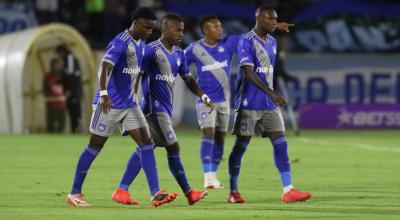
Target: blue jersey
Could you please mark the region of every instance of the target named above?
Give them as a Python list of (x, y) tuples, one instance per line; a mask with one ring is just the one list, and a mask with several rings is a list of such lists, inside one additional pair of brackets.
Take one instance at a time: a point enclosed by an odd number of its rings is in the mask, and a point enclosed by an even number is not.
[(238, 83), (235, 100), (235, 109), (258, 110), (268, 110), (277, 108), (277, 105), (263, 91), (258, 88), (251, 82), (245, 79), (243, 70), (240, 67), (243, 66), (252, 66), (253, 71), (269, 88), (273, 89), (273, 72), (277, 48), (276, 41), (272, 36), (268, 35), (266, 36), (267, 42), (260, 39), (253, 30), (242, 36), (239, 42), (237, 50), (239, 63), (239, 67), (240, 71), (238, 77)]
[[(118, 34), (107, 46), (105, 56), (102, 58), (102, 62), (106, 62), (112, 64), (113, 66), (112, 72), (107, 85), (107, 90), (109, 98), (112, 100), (112, 104), (111, 108), (116, 109), (123, 109), (132, 108), (136, 106), (133, 96), (134, 95), (133, 86), (141, 69), (145, 46), (145, 43), (141, 40), (135, 41), (129, 34), (127, 30)], [(92, 103), (97, 104), (99, 97), (99, 89), (98, 89)]]
[[(186, 55), (188, 64), (195, 63), (197, 71), (198, 78), (197, 80), (200, 87), (210, 98), (215, 103), (229, 101), (230, 97), (229, 77), (230, 70), (230, 66), (233, 55), (236, 51), (238, 42), (240, 38), (240, 35), (232, 35), (221, 40), (214, 46), (207, 45), (204, 40), (200, 40), (189, 45), (185, 50), (185, 55)], [(202, 100), (198, 98), (198, 103)]]
[(172, 117), (173, 109), (173, 98), (174, 94), (173, 91), (177, 74), (181, 76), (190, 75), (184, 52), (181, 48), (174, 46), (171, 54), (164, 46), (159, 39), (151, 43), (146, 47), (144, 61), (143, 65), (144, 69), (144, 76), (142, 82), (143, 99), (141, 107), (144, 113), (147, 114), (154, 112), (165, 112)]

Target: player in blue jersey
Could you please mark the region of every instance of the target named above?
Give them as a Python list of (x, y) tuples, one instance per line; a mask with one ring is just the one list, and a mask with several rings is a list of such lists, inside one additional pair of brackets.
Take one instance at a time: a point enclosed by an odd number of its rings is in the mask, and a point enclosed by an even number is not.
[[(93, 112), (89, 129), (91, 133), (89, 144), (85, 149), (79, 158), (71, 191), (66, 200), (70, 205), (82, 207), (92, 206), (84, 200), (81, 189), (87, 173), (92, 163), (103, 147), (109, 137), (113, 132), (116, 126), (121, 125), (125, 128), (134, 141), (139, 145), (136, 152), (133, 155), (139, 154), (141, 159), (139, 162), (143, 168), (146, 175), (151, 194), (151, 204), (155, 207), (175, 199), (176, 194), (169, 194), (159, 189), (158, 176), (154, 154), (154, 144), (150, 136), (148, 126), (141, 110), (133, 98), (134, 94), (131, 88), (141, 69), (145, 45), (143, 40), (149, 37), (156, 23), (156, 16), (152, 10), (148, 8), (139, 8), (134, 14), (132, 24), (129, 29), (118, 34), (108, 45), (99, 70), (99, 88), (96, 93), (94, 100), (96, 106)], [(138, 203), (130, 201), (131, 205)]]
[(194, 63), (197, 70), (198, 82), (201, 88), (210, 98), (214, 105), (214, 111), (209, 115), (210, 108), (199, 99), (196, 102), (197, 115), (199, 124), (203, 134), (200, 147), (200, 155), (204, 176), (204, 187), (209, 189), (222, 188), (221, 184), (217, 179), (216, 174), (219, 165), (222, 158), (224, 146), (224, 140), (229, 124), (230, 102), (230, 94), (229, 77), (231, 60), (235, 52), (240, 35), (232, 35), (224, 38), (221, 23), (217, 16), (209, 15), (202, 18), (200, 22), (200, 27), (204, 36), (204, 38), (189, 45), (185, 50), (188, 64)]
[[(212, 104), (209, 98), (199, 87), (196, 82), (190, 75), (184, 52), (178, 45), (182, 42), (184, 26), (183, 19), (177, 15), (169, 14), (161, 20), (162, 35), (160, 39), (148, 44), (145, 51), (144, 66), (144, 73), (142, 83), (143, 96), (142, 107), (149, 125), (151, 133), (156, 145), (166, 149), (169, 168), (185, 195), (189, 204), (192, 205), (208, 194), (207, 191), (198, 191), (191, 188), (188, 182), (180, 157), (180, 148), (172, 125), (173, 103), (173, 90), (176, 78), (178, 74), (193, 93), (201, 98), (202, 102), (209, 106), (211, 113), (212, 109)], [(127, 195), (129, 186), (140, 171), (140, 166), (139, 159), (131, 161), (128, 165), (124, 176), (118, 189), (121, 195)]]
[(276, 29), (277, 19), (276, 11), (272, 7), (266, 6), (260, 6), (256, 12), (256, 23), (254, 29), (242, 36), (239, 42), (237, 50), (240, 68), (238, 79), (238, 85), (235, 100), (235, 105), (236, 111), (233, 131), (236, 136), (236, 140), (229, 157), (229, 163), (230, 193), (228, 197), (228, 203), (244, 203), (245, 201), (238, 191), (238, 181), (242, 157), (246, 150), (252, 136), (256, 134), (260, 134), (264, 137), (269, 137), (273, 146), (275, 164), (280, 174), (283, 187), (282, 201), (287, 202), (305, 201), (311, 198), (311, 193), (299, 191), (293, 187), (291, 179), (290, 162), (288, 157), (287, 144), (285, 136), (285, 128), (282, 116), (279, 107), (286, 104), (284, 99), (276, 92), (272, 89), (273, 73), (277, 47), (275, 39), (270, 34)]
[[(209, 189), (218, 188), (222, 188), (221, 182), (217, 179), (216, 174), (223, 155), (224, 147), (224, 140), (229, 124), (230, 102), (230, 67), (233, 55), (236, 51), (238, 42), (242, 35), (236, 35), (224, 36), (221, 22), (216, 15), (207, 15), (202, 18), (200, 22), (200, 28), (204, 36), (202, 39), (191, 44), (185, 49), (188, 64), (194, 63), (197, 71), (198, 81), (200, 87), (210, 98), (214, 105), (214, 111), (208, 115), (209, 107), (202, 103), (200, 99), (197, 100), (196, 105), (198, 121), (203, 134), (201, 139), (200, 154), (204, 176), (204, 187)], [(285, 22), (277, 23), (277, 29), (288, 32), (291, 24)]]

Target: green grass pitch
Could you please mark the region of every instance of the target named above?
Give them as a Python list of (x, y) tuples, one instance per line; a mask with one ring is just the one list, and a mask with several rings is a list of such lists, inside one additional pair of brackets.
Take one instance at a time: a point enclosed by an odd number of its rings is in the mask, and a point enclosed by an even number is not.
[[(295, 187), (313, 193), (313, 198), (305, 203), (285, 204), (280, 201), (281, 188), (278, 174), (273, 163), (272, 146), (268, 140), (254, 137), (243, 159), (239, 184), (241, 192), (247, 200), (246, 204), (227, 204), (228, 184), (227, 158), (230, 152), (234, 138), (228, 134), (224, 157), (218, 176), (226, 188), (219, 190), (210, 190), (207, 198), (190, 207), (168, 169), (165, 149), (156, 149), (156, 154), (161, 188), (180, 193), (178, 198), (172, 203), (156, 208), (150, 206), (148, 188), (142, 171), (130, 189), (133, 198), (140, 202), (140, 206), (124, 206), (111, 201), (111, 194), (118, 185), (127, 161), (135, 146), (129, 137), (112, 136), (90, 170), (83, 188), (87, 200), (95, 206), (91, 208), (75, 208), (66, 204), (65, 199), (71, 187), (75, 167), (78, 157), (88, 141), (88, 135), (0, 135), (0, 220), (23, 219), (96, 219), (128, 219), (132, 220), (147, 219), (196, 219), (217, 220), (278, 219), (400, 219), (400, 131), (303, 131), (299, 138), (288, 133), (289, 153), (292, 163), (292, 176)], [(203, 181), (199, 156), (199, 145), (200, 133), (195, 130), (178, 130), (177, 135), (181, 145), (182, 160), (192, 188), (202, 189)]]

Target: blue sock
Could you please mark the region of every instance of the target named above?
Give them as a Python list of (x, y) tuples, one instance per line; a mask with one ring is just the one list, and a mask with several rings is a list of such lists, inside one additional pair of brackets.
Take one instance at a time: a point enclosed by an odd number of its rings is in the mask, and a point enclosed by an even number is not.
[(233, 191), (238, 191), (238, 179), (240, 171), (241, 161), (242, 157), (244, 154), (246, 150), (249, 143), (245, 141), (239, 141), (237, 138), (233, 147), (232, 151), (229, 157), (229, 170), (230, 186), (230, 190)]
[(215, 140), (203, 137), (201, 139), (200, 153), (203, 171), (204, 173), (212, 171), (211, 170), (211, 169), (213, 150), (214, 141)]
[(82, 153), (78, 161), (75, 174), (73, 185), (72, 187), (71, 194), (80, 194), (81, 192), (82, 186), (88, 171), (92, 163), (100, 151), (100, 149), (88, 145)]
[(288, 186), (292, 184), (291, 180), (290, 163), (288, 156), (287, 146), (287, 142), (284, 135), (271, 139), (271, 141), (274, 149), (274, 158), (275, 164), (280, 174), (283, 187), (284, 187)]
[(140, 171), (141, 170), (140, 153), (138, 147), (134, 153), (133, 151), (133, 153), (127, 164), (125, 172), (120, 183), (119, 188), (123, 189), (127, 191), (128, 191), (129, 187)]
[(181, 162), (180, 158), (179, 153), (169, 153), (167, 157), (168, 157), (168, 162), (169, 168), (171, 172), (180, 186), (183, 192), (186, 194), (191, 188), (187, 180), (186, 174), (185, 173), (184, 168)]
[(215, 143), (213, 147), (213, 159), (211, 169), (211, 171), (216, 172), (217, 172), (220, 162), (221, 162), (224, 150), (224, 144), (220, 144), (220, 145)]
[(146, 144), (142, 145), (139, 146), (141, 167), (142, 167), (145, 173), (149, 188), (152, 196), (160, 190), (159, 188), (158, 175), (154, 153), (154, 145), (155, 144), (151, 143), (150, 144)]

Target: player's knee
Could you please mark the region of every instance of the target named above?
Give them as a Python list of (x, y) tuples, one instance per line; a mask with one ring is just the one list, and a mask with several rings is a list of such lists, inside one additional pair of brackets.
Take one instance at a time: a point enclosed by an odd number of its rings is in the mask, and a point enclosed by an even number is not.
[(215, 135), (214, 139), (216, 144), (221, 145), (225, 144), (224, 143), (225, 135), (225, 133), (219, 132), (218, 131)]
[(167, 146), (166, 149), (168, 155), (175, 154), (173, 155), (179, 154), (180, 150), (179, 144), (177, 142), (175, 143)]
[(143, 144), (148, 145), (155, 145), (155, 143), (153, 139), (151, 138), (149, 138), (143, 142), (145, 143)]
[(215, 139), (214, 138), (215, 133), (213, 128), (204, 128), (202, 129), (203, 137), (204, 138), (211, 139)]
[(93, 145), (93, 143), (89, 143), (90, 148), (92, 148), (99, 152), (101, 151), (104, 145), (103, 143), (103, 145), (94, 143)]
[(279, 137), (285, 136), (285, 132), (283, 131), (278, 131), (276, 132), (268, 132), (267, 135), (271, 140), (276, 138)]
[(103, 137), (93, 134), (92, 133), (89, 143), (89, 145), (93, 147), (94, 148), (98, 149), (100, 151), (103, 147), (107, 139), (107, 137)]
[(236, 148), (242, 148), (246, 149), (249, 143), (250, 139), (244, 138), (236, 138), (234, 146)]

